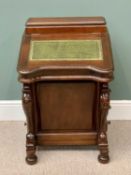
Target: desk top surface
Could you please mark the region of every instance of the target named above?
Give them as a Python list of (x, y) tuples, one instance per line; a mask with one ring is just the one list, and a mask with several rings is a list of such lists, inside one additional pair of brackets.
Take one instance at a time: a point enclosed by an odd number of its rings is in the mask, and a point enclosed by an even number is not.
[[(93, 71), (97, 74), (102, 74), (106, 77), (107, 74), (112, 74), (113, 70), (113, 66), (112, 55), (109, 36), (104, 18), (100, 17), (86, 18), (79, 18), (35, 18), (29, 19), (27, 23), (26, 22), (26, 27), (21, 46), (20, 55), (18, 65), (18, 71), (21, 76), (25, 76), (36, 77), (36, 74), (42, 77), (42, 70), (45, 75), (45, 70), (49, 70), (53, 71), (64, 70), (72, 71), (81, 70), (88, 70), (87, 73)], [(56, 73), (52, 72), (52, 76)], [(92, 76), (93, 73), (89, 74)], [(76, 73), (79, 75), (79, 72)], [(61, 74), (59, 71), (59, 75)]]

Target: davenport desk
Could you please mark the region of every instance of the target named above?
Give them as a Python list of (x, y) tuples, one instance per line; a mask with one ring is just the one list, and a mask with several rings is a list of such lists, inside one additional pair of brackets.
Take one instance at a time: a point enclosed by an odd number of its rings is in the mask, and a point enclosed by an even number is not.
[(21, 46), (19, 60), (17, 69), (19, 73), (19, 80), (23, 85), (23, 106), (27, 119), (26, 151), (27, 153), (26, 159), (27, 163), (32, 164), (36, 163), (37, 157), (35, 154), (37, 146), (50, 145), (98, 145), (100, 152), (98, 159), (101, 163), (107, 163), (109, 160), (107, 134), (107, 115), (109, 107), (109, 91), (108, 84), (113, 78), (113, 65), (110, 40), (104, 17), (68, 17), (66, 18), (30, 18), (27, 22)]

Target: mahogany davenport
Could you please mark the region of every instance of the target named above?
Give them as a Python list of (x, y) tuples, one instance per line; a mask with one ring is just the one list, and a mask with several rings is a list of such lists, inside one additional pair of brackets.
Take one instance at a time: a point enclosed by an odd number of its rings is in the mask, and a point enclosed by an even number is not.
[(109, 92), (108, 83), (113, 79), (113, 66), (111, 49), (109, 36), (104, 17), (68, 17), (66, 18), (31, 18), (27, 21), (25, 30), (22, 41), (18, 65), (19, 80), (23, 85), (23, 95), (22, 99), (23, 103), (23, 107), (27, 118), (26, 152), (27, 154), (26, 159), (27, 163), (32, 164), (36, 163), (37, 159), (35, 154), (37, 146), (50, 145), (98, 145), (100, 152), (98, 159), (101, 163), (107, 163), (109, 160), (107, 134), (107, 115), (109, 107)]

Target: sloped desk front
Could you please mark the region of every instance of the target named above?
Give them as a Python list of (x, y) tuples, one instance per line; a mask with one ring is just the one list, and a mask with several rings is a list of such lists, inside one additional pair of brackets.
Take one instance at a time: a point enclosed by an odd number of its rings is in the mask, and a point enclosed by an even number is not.
[(98, 145), (100, 150), (99, 161), (106, 164), (109, 161), (107, 135), (106, 133), (107, 129), (107, 114), (109, 107), (109, 92), (108, 83), (113, 79), (113, 67), (111, 50), (109, 37), (104, 18), (100, 17), (93, 18), (32, 18), (28, 20), (22, 42), (21, 47), (18, 65), (19, 79), (23, 84), (23, 106), (27, 119), (27, 124), (26, 147), (27, 155), (26, 159), (27, 163), (32, 164), (36, 162), (37, 158), (35, 154), (36, 146), (49, 145)]

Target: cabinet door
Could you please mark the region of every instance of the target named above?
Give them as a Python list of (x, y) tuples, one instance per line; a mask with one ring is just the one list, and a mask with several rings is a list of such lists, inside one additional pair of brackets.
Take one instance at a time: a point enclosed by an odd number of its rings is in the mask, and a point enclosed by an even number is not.
[(97, 99), (96, 98), (97, 94), (96, 96), (97, 83), (93, 81), (72, 81), (74, 82), (66, 81), (56, 81), (52, 82), (45, 82), (37, 83), (36, 88), (37, 104), (38, 108), (39, 118), (40, 131), (45, 131), (49, 132), (53, 131), (57, 132), (80, 131), (93, 131), (95, 128), (96, 103)]

